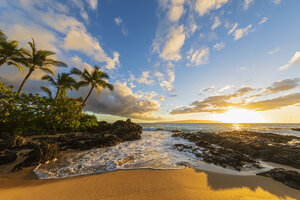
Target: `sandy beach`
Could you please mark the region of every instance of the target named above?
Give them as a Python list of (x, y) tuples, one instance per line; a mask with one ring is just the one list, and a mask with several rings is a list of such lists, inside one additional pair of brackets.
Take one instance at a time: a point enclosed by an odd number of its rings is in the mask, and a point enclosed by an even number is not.
[(192, 169), (176, 170), (123, 170), (100, 174), (53, 180), (38, 180), (32, 171), (32, 167), (19, 172), (0, 175), (0, 199), (10, 200), (19, 199), (25, 200), (46, 199), (68, 199), (77, 200), (88, 199), (92, 200), (97, 199), (113, 200), (120, 199), (177, 199), (222, 200), (249, 199), (253, 200), (260, 199), (300, 199), (300, 191), (290, 188), (279, 182), (273, 181), (272, 179), (258, 176), (241, 176), (229, 175), (200, 171), (196, 171)]

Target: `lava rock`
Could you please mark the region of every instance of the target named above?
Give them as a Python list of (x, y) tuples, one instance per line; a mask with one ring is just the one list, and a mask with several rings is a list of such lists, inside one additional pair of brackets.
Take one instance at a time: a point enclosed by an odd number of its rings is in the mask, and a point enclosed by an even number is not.
[(300, 169), (300, 165), (299, 161), (300, 155), (300, 138), (292, 136), (281, 135), (277, 134), (269, 133), (261, 133), (249, 131), (232, 131), (230, 132), (208, 132), (186, 133), (177, 133), (173, 134), (173, 137), (181, 137), (195, 143), (195, 144), (199, 146), (208, 148), (210, 144), (216, 145), (227, 149), (231, 149), (235, 151), (249, 156), (255, 159), (260, 159), (264, 161), (267, 161), (290, 166)]
[(300, 173), (295, 171), (282, 169), (283, 168), (275, 168), (269, 171), (256, 174), (258, 175), (267, 177), (271, 177), (275, 180), (281, 182), (290, 187), (300, 190)]
[(17, 159), (17, 155), (16, 152), (12, 151), (3, 151), (1, 152), (0, 153), (0, 165), (8, 164), (16, 160)]
[(112, 124), (112, 130), (113, 128), (112, 134), (114, 134), (120, 138), (124, 141), (127, 141), (139, 139), (141, 138), (142, 131), (142, 127), (140, 125), (133, 123), (132, 123), (130, 119), (126, 119), (128, 120), (126, 121), (119, 120)]
[(30, 152), (25, 160), (14, 167), (13, 171), (17, 171), (24, 168), (25, 167), (36, 166), (42, 163), (44, 163), (55, 158), (59, 151), (58, 145), (54, 144), (42, 144), (38, 147), (37, 147)]

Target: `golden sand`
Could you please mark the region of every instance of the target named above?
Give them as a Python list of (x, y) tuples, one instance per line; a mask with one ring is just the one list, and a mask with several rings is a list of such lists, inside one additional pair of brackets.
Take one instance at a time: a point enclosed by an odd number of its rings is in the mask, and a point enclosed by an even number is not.
[(290, 188), (279, 182), (274, 181), (270, 178), (255, 176), (242, 176), (228, 175), (208, 172), (196, 171), (192, 169), (178, 170), (124, 170), (101, 174), (62, 179), (52, 180), (37, 180), (31, 169), (27, 169), (17, 173), (0, 175), (0, 200), (34, 200), (38, 199), (45, 200), (59, 199), (82, 200), (86, 199), (97, 200), (101, 199), (110, 200), (132, 199), (159, 200), (177, 199), (184, 200), (188, 199), (211, 200), (233, 200), (237, 199), (248, 200), (258, 200), (300, 199), (300, 191)]

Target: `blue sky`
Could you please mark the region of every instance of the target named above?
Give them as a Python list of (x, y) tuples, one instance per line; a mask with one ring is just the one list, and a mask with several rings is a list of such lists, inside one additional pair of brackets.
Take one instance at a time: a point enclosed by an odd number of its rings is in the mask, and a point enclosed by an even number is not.
[[(33, 37), (40, 48), (57, 51), (57, 57), (69, 65), (68, 69), (55, 69), (57, 73), (68, 70), (72, 67), (91, 69), (96, 64), (111, 75), (110, 81), (116, 86), (113, 92), (104, 90), (100, 95), (94, 92), (85, 109), (96, 114), (99, 118), (111, 121), (120, 118), (132, 118), (138, 121), (181, 120), (185, 119), (218, 120), (223, 118), (230, 109), (245, 109), (256, 113), (261, 122), (300, 122), (300, 107), (296, 99), (300, 99), (300, 62), (300, 21), (300, 2), (296, 0), (210, 0), (155, 0), (151, 1), (131, 0), (67, 0), (63, 1), (53, 0), (1, 0), (0, 5), (0, 26), (10, 39), (18, 39), (23, 47)], [(0, 69), (1, 80), (17, 87), (24, 76), (11, 66), (5, 66)], [(39, 86), (48, 84), (40, 79), (44, 72), (36, 72), (25, 87), (24, 92), (41, 93)], [(77, 92), (70, 93), (71, 96), (85, 96), (89, 88), (83, 88)]]

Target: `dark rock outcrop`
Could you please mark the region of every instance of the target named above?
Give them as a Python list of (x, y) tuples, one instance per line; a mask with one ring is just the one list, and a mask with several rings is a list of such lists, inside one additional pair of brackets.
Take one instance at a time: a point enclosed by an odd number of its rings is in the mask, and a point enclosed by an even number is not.
[(47, 135), (35, 135), (26, 137), (16, 136), (12, 136), (8, 133), (0, 133), (0, 165), (11, 163), (16, 160), (19, 151), (26, 150), (28, 153), (23, 160), (14, 167), (13, 171), (19, 170), (25, 167), (33, 166), (37, 166), (38, 164), (46, 162), (55, 158), (59, 152), (69, 149), (78, 150), (88, 150), (94, 148), (103, 148), (112, 146), (124, 141), (140, 139), (142, 132), (142, 127), (132, 122), (128, 119), (127, 121), (123, 121), (119, 120), (112, 124), (103, 121), (98, 123), (98, 126), (91, 129), (86, 132), (71, 133)]
[(291, 136), (281, 135), (270, 133), (260, 133), (248, 131), (234, 131), (230, 132), (220, 132), (216, 133), (210, 132), (186, 133), (176, 133), (172, 135), (175, 137), (181, 137), (193, 142), (197, 145), (203, 147), (209, 147), (209, 144), (213, 144), (217, 146), (232, 150), (249, 156), (255, 159), (261, 159), (264, 161), (268, 161), (290, 166), (300, 169), (300, 138)]
[(25, 167), (36, 166), (41, 163), (44, 163), (55, 158), (59, 151), (58, 145), (54, 144), (48, 144), (44, 143), (39, 146), (36, 146), (32, 151), (28, 153), (28, 157), (22, 162), (17, 165), (13, 168), (13, 171), (16, 171), (24, 168)]
[(12, 162), (16, 160), (17, 159), (17, 155), (16, 152), (12, 151), (4, 151), (0, 152), (0, 165), (7, 164)]
[[(217, 147), (205, 142), (197, 142), (199, 143), (195, 145), (197, 146), (192, 145), (176, 144), (174, 146), (177, 150), (192, 153), (197, 157), (201, 159), (202, 159), (208, 163), (210, 163), (227, 168), (233, 168), (238, 171), (240, 171), (243, 169), (250, 169), (254, 168), (258, 169), (261, 168), (258, 162), (246, 155), (232, 150), (221, 147)], [(206, 148), (201, 148), (201, 147), (205, 147)]]
[(269, 171), (256, 174), (258, 175), (267, 177), (271, 177), (275, 180), (281, 182), (290, 187), (300, 190), (300, 173), (295, 171), (282, 169), (283, 168), (276, 168)]
[(114, 134), (123, 140), (129, 141), (132, 140), (141, 139), (142, 127), (137, 124), (131, 122), (129, 118), (127, 121), (125, 121), (119, 120), (112, 124), (112, 133)]

